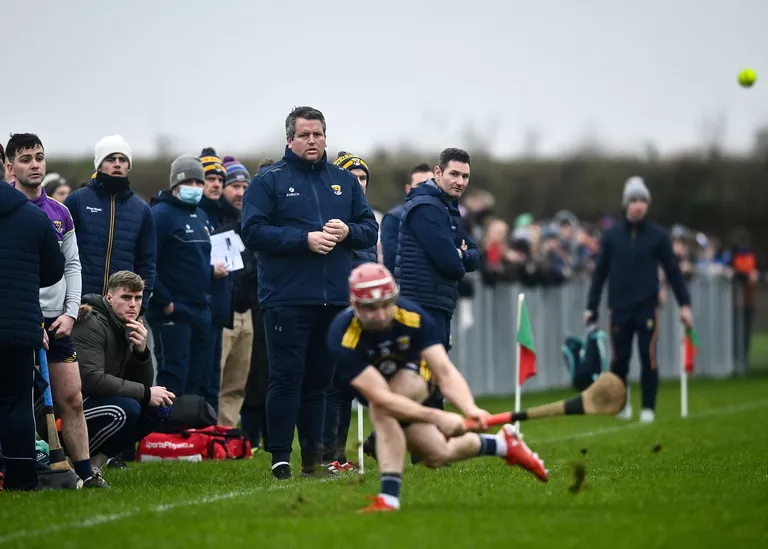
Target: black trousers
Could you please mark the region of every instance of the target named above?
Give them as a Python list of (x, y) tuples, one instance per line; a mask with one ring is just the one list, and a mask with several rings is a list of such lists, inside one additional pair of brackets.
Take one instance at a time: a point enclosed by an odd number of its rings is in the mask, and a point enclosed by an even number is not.
[(248, 435), (253, 445), (268, 448), (268, 435), (265, 409), (269, 378), (269, 364), (263, 318), (261, 309), (256, 306), (251, 309), (252, 318), (253, 336), (251, 362), (245, 390), (244, 400), (241, 409), (241, 427)]
[(304, 307), (291, 306), (270, 308), (263, 311), (267, 347), (269, 359), (269, 384), (266, 407), (267, 421), (270, 440), (269, 448), (273, 464), (290, 460), (295, 429), (298, 429), (299, 441), (302, 452), (302, 463), (304, 467), (312, 467), (321, 463), (323, 450), (323, 430), (325, 415), (325, 396), (331, 384), (335, 368), (326, 340), (329, 326), (342, 307), (314, 306)]
[(610, 321), (610, 334), (613, 350), (613, 356), (611, 370), (626, 382), (632, 353), (632, 346), (636, 334), (641, 368), (642, 408), (654, 410), (658, 389), (659, 377), (656, 359), (656, 349), (658, 334), (658, 311), (656, 307), (643, 307), (634, 310), (624, 311), (612, 311)]
[(32, 348), (3, 347), (0, 351), (0, 447), (4, 456), (5, 470), (4, 490), (31, 490), (36, 488), (38, 481), (35, 466), (35, 426), (33, 400), (33, 388), (35, 352)]

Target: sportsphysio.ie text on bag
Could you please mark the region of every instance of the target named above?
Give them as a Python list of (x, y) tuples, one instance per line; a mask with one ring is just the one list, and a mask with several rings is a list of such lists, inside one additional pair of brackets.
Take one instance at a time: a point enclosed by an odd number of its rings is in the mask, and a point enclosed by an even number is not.
[(222, 426), (212, 426), (202, 429), (190, 429), (175, 433), (151, 433), (141, 440), (136, 454), (139, 461), (149, 461), (178, 460), (191, 461), (237, 459), (250, 459), (252, 455), (252, 445), (246, 433), (238, 429)]

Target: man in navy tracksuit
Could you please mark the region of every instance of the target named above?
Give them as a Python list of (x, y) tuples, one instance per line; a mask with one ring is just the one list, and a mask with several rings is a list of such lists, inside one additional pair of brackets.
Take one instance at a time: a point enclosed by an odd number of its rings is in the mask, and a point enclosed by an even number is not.
[[(43, 346), (43, 319), (39, 298), (39, 288), (53, 285), (63, 278), (65, 263), (56, 232), (46, 213), (31, 202), (21, 193), (3, 181), (4, 174), (0, 168), (0, 248), (0, 301), (0, 353), (2, 360), (0, 367), (0, 440), (5, 466), (4, 490), (34, 490), (39, 486), (35, 465), (35, 425), (33, 409), (33, 375), (36, 351)], [(0, 146), (0, 161), (5, 159)]]
[[(655, 356), (658, 327), (658, 298), (660, 287), (658, 276), (658, 266), (663, 267), (681, 310), (680, 319), (687, 326), (692, 326), (692, 315), (690, 307), (690, 296), (667, 234), (662, 227), (645, 219), (650, 200), (650, 193), (641, 177), (632, 177), (625, 184), (622, 200), (627, 215), (606, 231), (601, 244), (601, 249), (589, 291), (585, 320), (588, 325), (596, 322), (603, 286), (607, 278), (609, 287), (610, 331), (613, 347), (612, 371), (626, 381), (634, 336), (637, 333), (641, 364), (642, 408), (640, 420), (647, 423), (653, 422), (658, 383), (658, 373)], [(626, 407), (618, 416), (624, 419), (631, 419), (632, 411), (628, 400)]]
[[(458, 299), (458, 283), (466, 273), (477, 269), (480, 259), (480, 252), (465, 230), (458, 208), (458, 200), (468, 186), (470, 174), (470, 157), (464, 150), (449, 148), (442, 152), (434, 172), (435, 177), (413, 189), (408, 194), (401, 216), (394, 273), (401, 290), (401, 295), (419, 304), (432, 316), (442, 336), (443, 343), (447, 350), (451, 347), (451, 321)], [(438, 395), (436, 404), (442, 405), (442, 397)]]
[(334, 366), (326, 345), (326, 332), (335, 315), (348, 304), (347, 280), (351, 270), (353, 250), (369, 248), (377, 242), (378, 228), (374, 215), (356, 178), (348, 171), (327, 163), (325, 121), (321, 112), (311, 107), (297, 107), (286, 118), (287, 145), (283, 159), (257, 175), (249, 186), (244, 199), (242, 233), (245, 245), (258, 253), (259, 298), (263, 311), (270, 370), (266, 410), (273, 475), (279, 479), (291, 478), (290, 459), (295, 426), (298, 430), (302, 453), (302, 475), (322, 475), (325, 470), (317, 467), (322, 460), (325, 395), (333, 378)]
[(156, 250), (154, 220), (148, 204), (133, 192), (128, 174), (133, 166), (132, 152), (127, 142), (119, 134), (102, 138), (95, 146), (94, 166), (97, 171), (86, 186), (71, 193), (65, 202), (74, 222), (80, 261), (82, 266), (82, 295), (93, 293), (106, 295), (109, 276), (115, 272), (126, 270), (140, 275), (145, 283), (142, 313), (147, 306), (154, 287)]
[[(476, 270), (480, 262), (480, 252), (466, 231), (458, 207), (458, 200), (469, 185), (470, 169), (470, 155), (465, 151), (450, 147), (442, 152), (433, 173), (434, 177), (410, 190), (401, 211), (397, 212), (400, 220), (393, 268), (394, 276), (400, 288), (401, 295), (417, 303), (433, 318), (446, 350), (451, 348), (451, 322), (459, 297), (458, 284), (466, 273)], [(443, 409), (443, 396), (435, 386), (423, 405)], [(375, 433), (366, 441), (365, 450), (369, 455), (375, 451)], [(392, 256), (387, 243), (392, 237), (382, 235), (385, 261)], [(413, 463), (419, 462), (418, 456), (412, 456)]]
[[(381, 239), (383, 255), (383, 262), (390, 272), (394, 272), (396, 259), (401, 217), (406, 204), (404, 202), (391, 209), (388, 213), (384, 215), (381, 224)], [(411, 170), (409, 183), (405, 185), (405, 193), (406, 197), (412, 189), (433, 178), (434, 176), (432, 169), (425, 162), (416, 166)]]
[(213, 277), (220, 278), (228, 273), (222, 265), (210, 266), (211, 251), (210, 236), (211, 228), (206, 215), (199, 207), (205, 177), (201, 161), (192, 155), (181, 155), (171, 165), (170, 190), (163, 191), (151, 200), (157, 239), (157, 276), (154, 295), (147, 314), (155, 342), (155, 354), (158, 367), (157, 384), (165, 387), (178, 397), (185, 394), (209, 395), (204, 374), (214, 359), (211, 341), (211, 284)]
[[(334, 380), (326, 396), (326, 410), (323, 441), (324, 449), (323, 464), (330, 469), (339, 471), (352, 469), (353, 465), (348, 462), (345, 451), (351, 420), (352, 403), (355, 397), (353, 391), (349, 390), (347, 384), (341, 384), (335, 375)], [(370, 181), (370, 171), (366, 162), (357, 155), (341, 151), (333, 164), (350, 171), (357, 179), (365, 194), (367, 188)], [(364, 250), (353, 250), (353, 268), (368, 262), (378, 263), (378, 250), (376, 244), (369, 248)]]

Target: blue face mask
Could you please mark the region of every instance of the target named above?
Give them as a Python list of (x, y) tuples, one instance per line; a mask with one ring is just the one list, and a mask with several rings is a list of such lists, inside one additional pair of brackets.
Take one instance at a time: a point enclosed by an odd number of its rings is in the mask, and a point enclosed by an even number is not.
[(195, 187), (187, 185), (180, 185), (178, 197), (181, 201), (186, 203), (195, 205), (199, 203), (203, 195), (203, 187)]

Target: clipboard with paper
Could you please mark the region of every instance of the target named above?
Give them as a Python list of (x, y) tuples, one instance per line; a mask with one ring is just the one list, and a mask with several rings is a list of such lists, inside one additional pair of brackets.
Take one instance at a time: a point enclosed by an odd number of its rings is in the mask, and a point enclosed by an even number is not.
[(211, 257), (210, 264), (224, 263), (229, 272), (236, 271), (244, 268), (241, 252), (245, 251), (245, 247), (239, 235), (232, 229), (226, 232), (210, 235), (211, 247)]

